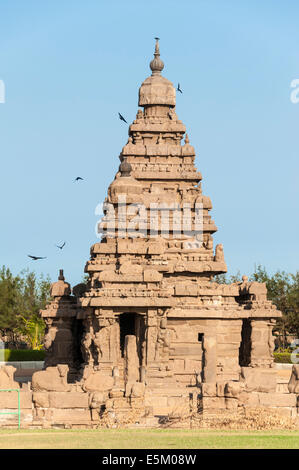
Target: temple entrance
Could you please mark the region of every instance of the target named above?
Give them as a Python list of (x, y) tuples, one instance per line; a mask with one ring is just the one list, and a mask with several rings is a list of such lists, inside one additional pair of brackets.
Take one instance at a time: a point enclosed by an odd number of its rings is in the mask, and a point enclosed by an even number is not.
[(249, 366), (251, 358), (251, 338), (252, 330), (251, 323), (249, 319), (243, 319), (242, 323), (241, 338), (241, 342), (239, 350), (239, 364), (241, 367), (245, 367)]
[(120, 341), (121, 357), (124, 358), (125, 340), (126, 335), (132, 335), (136, 336), (137, 350), (138, 358), (139, 356), (140, 366), (142, 363), (142, 345), (144, 341), (145, 337), (145, 325), (144, 318), (142, 315), (135, 313), (127, 313), (127, 312), (119, 315), (120, 337)]

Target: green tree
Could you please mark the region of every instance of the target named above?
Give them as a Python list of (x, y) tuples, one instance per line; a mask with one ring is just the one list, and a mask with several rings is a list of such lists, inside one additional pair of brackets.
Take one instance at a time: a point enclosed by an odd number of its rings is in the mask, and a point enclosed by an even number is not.
[(299, 338), (299, 271), (295, 274), (287, 273), (283, 271), (278, 271), (271, 276), (267, 273), (265, 267), (259, 266), (256, 267), (255, 271), (250, 278), (252, 280), (266, 283), (268, 294), (268, 299), (272, 301), (283, 314), (282, 318), (278, 319), (276, 330), (280, 332), (283, 336), (285, 338), (287, 334), (292, 334)]
[[(39, 337), (43, 332), (43, 321), (39, 316), (39, 310), (45, 307), (50, 298), (50, 279), (41, 275), (38, 278), (34, 272), (23, 271), (15, 277), (7, 267), (3, 266), (0, 270), (0, 331), (2, 336), (8, 336), (14, 343), (21, 332), (27, 339), (30, 344), (37, 344), (34, 338)], [(33, 324), (35, 324), (35, 333), (30, 340), (28, 335), (29, 331), (33, 332)]]
[(0, 328), (2, 335), (7, 335), (8, 332), (12, 333), (14, 328), (16, 327), (17, 321), (16, 319), (18, 312), (19, 297), (21, 288), (22, 280), (18, 275), (14, 277), (9, 269), (4, 266), (0, 270)]
[(18, 326), (18, 330), (26, 339), (29, 344), (31, 349), (38, 350), (42, 349), (43, 345), (42, 341), (44, 336), (45, 324), (41, 317), (37, 314), (33, 314), (28, 320), (22, 316), (20, 316), (21, 323), (19, 327)]

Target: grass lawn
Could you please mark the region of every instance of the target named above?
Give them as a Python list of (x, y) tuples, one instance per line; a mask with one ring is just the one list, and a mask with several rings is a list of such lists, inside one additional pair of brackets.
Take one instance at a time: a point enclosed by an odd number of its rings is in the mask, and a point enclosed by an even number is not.
[(299, 449), (299, 431), (244, 431), (196, 430), (160, 429), (126, 429), (68, 430), (52, 429), (50, 430), (0, 430), (0, 449), (102, 449), (202, 449)]

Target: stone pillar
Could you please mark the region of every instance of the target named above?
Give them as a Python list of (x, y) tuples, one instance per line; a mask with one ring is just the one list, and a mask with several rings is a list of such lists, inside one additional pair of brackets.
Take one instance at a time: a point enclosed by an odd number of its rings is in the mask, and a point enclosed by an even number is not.
[(92, 347), (94, 339), (94, 332), (92, 324), (92, 320), (90, 316), (86, 316), (88, 317), (83, 321), (84, 328), (84, 332), (83, 336), (81, 340), (81, 351), (85, 367), (92, 367), (94, 363), (94, 360), (92, 352)]
[(137, 348), (136, 337), (135, 335), (127, 335), (125, 338), (125, 355), (124, 353), (125, 364), (124, 375), (126, 391), (126, 395), (129, 395), (131, 390), (132, 384), (139, 381), (139, 374), (140, 376), (139, 367), (139, 360), (137, 352)]
[(146, 360), (147, 365), (154, 362), (155, 361), (156, 347), (157, 338), (158, 330), (158, 326), (157, 328), (158, 322), (157, 315), (156, 311), (150, 310), (148, 312), (147, 322), (146, 339)]
[(217, 376), (217, 345), (216, 336), (208, 336), (204, 335), (202, 344), (203, 350), (203, 382), (207, 383), (216, 382)]

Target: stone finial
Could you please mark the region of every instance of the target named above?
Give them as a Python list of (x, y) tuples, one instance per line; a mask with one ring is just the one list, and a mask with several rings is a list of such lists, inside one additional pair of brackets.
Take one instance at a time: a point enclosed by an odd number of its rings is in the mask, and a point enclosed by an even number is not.
[(119, 170), (121, 173), (121, 177), (126, 177), (130, 176), (132, 169), (131, 165), (127, 161), (127, 159), (124, 159), (120, 165)]
[(152, 75), (160, 75), (160, 73), (163, 69), (164, 68), (164, 64), (162, 60), (160, 59), (159, 40), (159, 38), (155, 37), (156, 42), (154, 55), (154, 59), (150, 62), (150, 67), (152, 71)]
[(64, 274), (62, 269), (60, 269), (59, 272), (58, 281), (54, 282), (51, 286), (51, 288), (50, 293), (51, 297), (58, 297), (69, 296), (71, 293), (70, 283), (65, 282)]
[(189, 144), (189, 138), (187, 133), (186, 132), (185, 139), (185, 144)]
[(247, 283), (248, 281), (248, 276), (244, 275), (243, 274), (242, 279), (243, 283)]

